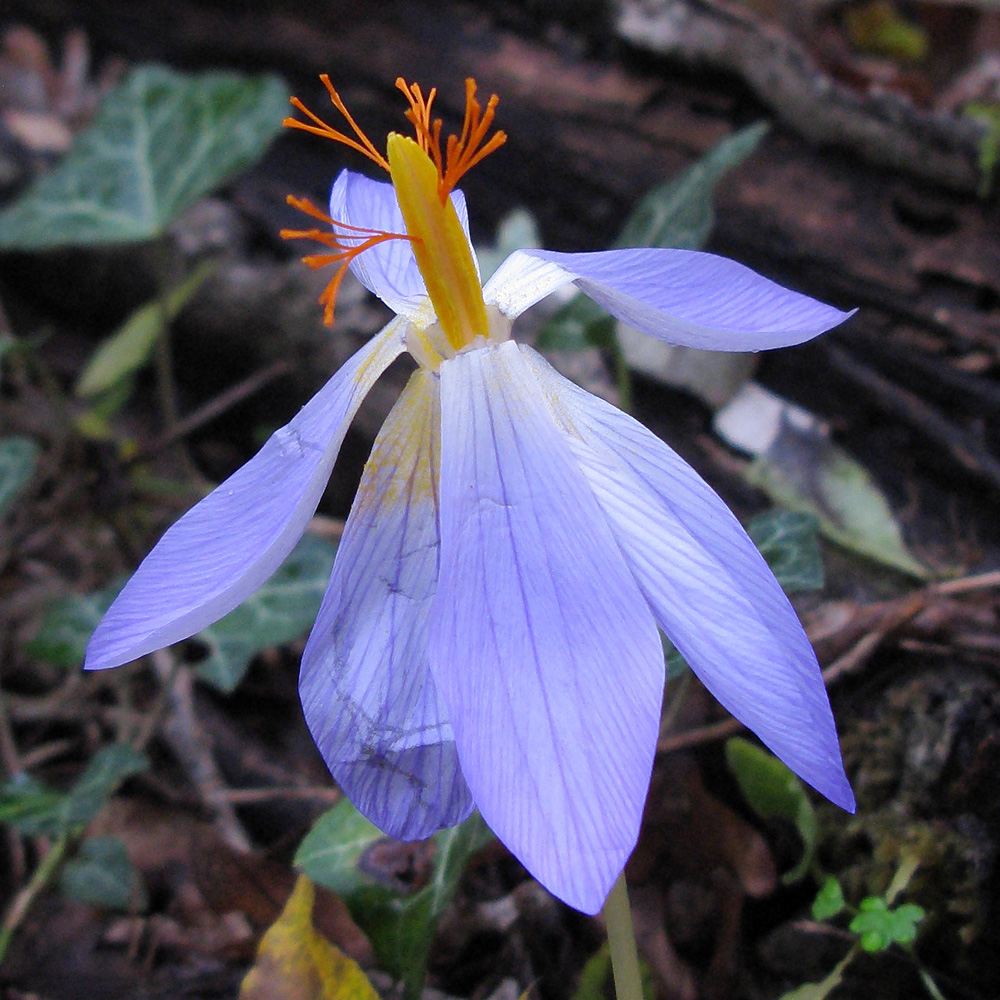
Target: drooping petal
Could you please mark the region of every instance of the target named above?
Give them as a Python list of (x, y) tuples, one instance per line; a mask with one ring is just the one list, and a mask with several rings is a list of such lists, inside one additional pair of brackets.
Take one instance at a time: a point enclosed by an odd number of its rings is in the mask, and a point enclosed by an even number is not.
[(583, 912), (596, 913), (634, 846), (649, 781), (662, 697), (663, 657), (653, 619), (622, 558), (606, 520), (571, 455), (515, 342), (508, 342), (459, 355), (441, 365), (442, 435), (440, 513), (441, 546), (438, 591), (432, 609), (429, 662), (455, 732), (463, 772), (484, 819), (527, 868), (553, 893)]
[(346, 430), (360, 402), (387, 366), (402, 350), (403, 319), (395, 320), (347, 362), (287, 425), (275, 432), (256, 455), (173, 525), (141, 564), (99, 624), (88, 645), (85, 668), (94, 669), (116, 666), (188, 637), (229, 612), (251, 594), (278, 568), (300, 538), (320, 499)]
[(685, 461), (637, 421), (564, 379), (530, 348), (523, 348), (537, 380), (545, 387), (581, 468), (604, 511), (625, 556), (660, 625), (708, 689), (795, 772), (838, 805), (853, 812), (854, 798), (843, 768), (834, 720), (816, 656), (790, 603), (759, 552), (726, 505)]
[(375, 442), (339, 546), (331, 582), (302, 659), (300, 691), (307, 724), (334, 777), (359, 810), (388, 835), (402, 840), (421, 839), (467, 818), (474, 805), (460, 769), (453, 735), (427, 664), (427, 633), (430, 606), (436, 590), (438, 549), (437, 500), (440, 436), (440, 403), (436, 377), (423, 368), (414, 373)]
[(849, 314), (781, 286), (732, 260), (707, 253), (675, 249), (641, 248), (575, 254), (531, 249), (519, 250), (510, 255), (484, 289), (485, 300), (513, 318), (556, 288), (571, 281), (614, 316), (640, 331), (675, 344), (708, 350), (753, 351), (788, 346), (807, 341), (845, 320)]
[[(356, 257), (350, 266), (356, 277), (396, 313), (415, 319), (428, 295), (408, 240), (391, 240), (379, 244)], [(375, 180), (346, 169), (338, 175), (332, 188), (330, 200), (330, 218), (346, 224), (384, 232), (406, 234), (406, 228), (392, 184)], [(464, 231), (469, 234), (467, 206), (462, 192), (455, 190), (451, 196)], [(337, 231), (346, 236), (348, 231)]]

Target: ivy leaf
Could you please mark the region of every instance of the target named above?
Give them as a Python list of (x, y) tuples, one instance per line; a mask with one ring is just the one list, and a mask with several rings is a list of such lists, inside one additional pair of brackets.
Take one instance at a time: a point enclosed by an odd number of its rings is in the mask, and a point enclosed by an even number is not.
[(316, 617), (332, 570), (336, 549), (331, 543), (306, 533), (274, 575), (246, 601), (223, 618), (199, 633), (196, 638), (208, 648), (208, 657), (197, 665), (200, 678), (226, 693), (233, 691), (243, 678), (253, 657), (264, 650), (299, 638), (309, 629)]
[(0, 516), (9, 508), (27, 485), (34, 474), (37, 465), (38, 447), (31, 439), (21, 436), (12, 436), (0, 439)]
[(41, 177), (22, 197), (0, 214), (0, 249), (36, 251), (63, 245), (115, 244), (147, 240), (160, 236), (178, 215), (207, 193), (258, 160), (280, 128), (289, 97), (284, 83), (275, 76), (252, 77), (232, 72), (212, 72), (189, 76), (158, 65), (136, 68), (109, 94), (92, 124), (78, 136), (73, 148), (56, 168)]
[(713, 200), (715, 189), (724, 176), (740, 164), (754, 151), (770, 128), (766, 122), (758, 122), (726, 137), (694, 163), (668, 182), (649, 191), (631, 212), (614, 245), (618, 248), (652, 246), (697, 250), (706, 244), (714, 224)]
[(537, 248), (542, 246), (540, 236), (535, 218), (528, 209), (521, 207), (510, 211), (501, 221), (497, 230), (495, 242), (491, 245), (476, 246), (476, 254), (480, 269), (481, 280), (484, 284), (506, 259), (509, 254), (518, 249)]
[(660, 634), (665, 656), (666, 681), (669, 682), (677, 679), (687, 672), (690, 668), (683, 656), (662, 631)]
[[(761, 122), (748, 127), (724, 139), (695, 163), (666, 183), (653, 188), (642, 197), (628, 217), (613, 247), (660, 247), (684, 249), (700, 249), (707, 241), (714, 223), (713, 197), (718, 181), (751, 154), (768, 130), (768, 124)], [(578, 294), (552, 316), (539, 333), (536, 343), (539, 350), (579, 350), (589, 347), (607, 348), (615, 342), (615, 321), (598, 305), (582, 294)]]
[(746, 527), (748, 533), (768, 563), (772, 571), (786, 593), (818, 590), (823, 587), (824, 575), (822, 556), (819, 538), (819, 522), (817, 517), (809, 513), (776, 509), (761, 513), (750, 520)]
[(433, 869), (425, 885), (406, 894), (373, 873), (366, 861), (382, 845), (393, 844), (346, 799), (322, 816), (301, 844), (294, 863), (316, 882), (335, 891), (346, 903), (354, 919), (369, 937), (381, 965), (404, 984), (404, 997), (411, 1000), (421, 995), (429, 951), (438, 921), (456, 891), (461, 876), (470, 858), (494, 838), (477, 812), (461, 825), (438, 832), (432, 839), (434, 851)]
[(26, 835), (64, 836), (86, 826), (97, 814), (125, 779), (148, 768), (147, 757), (126, 744), (115, 744), (103, 748), (94, 756), (69, 792), (61, 793), (50, 789), (31, 777), (22, 775), (15, 776), (0, 786), (0, 821), (7, 822)]
[(22, 772), (14, 775), (0, 786), (0, 823), (8, 824), (26, 833), (33, 832), (44, 818), (55, 814), (63, 803), (65, 796), (57, 791), (50, 789), (26, 773)]
[(125, 846), (119, 838), (110, 835), (85, 839), (76, 856), (65, 865), (60, 875), (60, 890), (67, 896), (80, 902), (113, 910), (127, 911), (135, 900), (138, 909), (144, 909), (146, 905), (144, 887), (130, 860)]
[(87, 643), (97, 625), (123, 586), (124, 581), (119, 581), (104, 589), (87, 595), (72, 594), (56, 600), (50, 604), (36, 638), (26, 644), (26, 652), (44, 662), (67, 668), (78, 668), (84, 657)]

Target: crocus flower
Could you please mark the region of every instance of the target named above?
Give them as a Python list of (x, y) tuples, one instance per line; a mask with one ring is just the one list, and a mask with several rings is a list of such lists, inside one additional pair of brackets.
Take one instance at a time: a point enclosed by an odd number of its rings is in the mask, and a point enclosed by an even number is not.
[(675, 344), (728, 351), (772, 348), (804, 342), (844, 320), (846, 314), (767, 280), (738, 263), (705, 253), (653, 248), (580, 253), (519, 249), (482, 286), (457, 180), (506, 138), (491, 130), (497, 98), (482, 109), (468, 80), (464, 130), (441, 145), (441, 121), (430, 119), (433, 96), (399, 80), (416, 138), (390, 133), (384, 156), (357, 126), (326, 77), (321, 78), (352, 133), (338, 132), (293, 100), (310, 120), (285, 123), (350, 145), (389, 173), (389, 184), (344, 169), (333, 185), (328, 215), (305, 201), (289, 199), (324, 225), (282, 235), (317, 239), (331, 251), (305, 259), (313, 266), (340, 264), (322, 300), (332, 321), (336, 290), (347, 267), (397, 314), (255, 456), (167, 531), (107, 612), (87, 647), (87, 668), (113, 667), (192, 635), (236, 607), (279, 567), (305, 529), (322, 494), (346, 431), (362, 399), (393, 359), (408, 351), (418, 364), (376, 440), (339, 546), (331, 581), (302, 657), (300, 688), (306, 721), (335, 779), (363, 813), (393, 838), (418, 839), (465, 819), (475, 806), (508, 849), (554, 894), (585, 913), (597, 912), (636, 842), (658, 734), (665, 671), (659, 626), (718, 700), (806, 781), (843, 808), (854, 808), (818, 663), (795, 613), (764, 561), (729, 509), (686, 463), (637, 421), (564, 379), (535, 351), (510, 339), (512, 321), (545, 295), (570, 282), (628, 325)]

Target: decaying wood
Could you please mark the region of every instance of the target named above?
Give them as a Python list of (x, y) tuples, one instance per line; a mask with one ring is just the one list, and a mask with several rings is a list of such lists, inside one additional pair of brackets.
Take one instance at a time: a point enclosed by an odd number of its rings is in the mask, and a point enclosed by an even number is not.
[[(260, 11), (189, 0), (151, 0), (125, 8), (106, 0), (77, 9), (66, 0), (10, 0), (8, 15), (57, 33), (73, 11), (101, 51), (186, 65), (268, 66), (285, 73), (299, 97), (324, 111), (327, 99), (315, 76), (330, 71), (361, 123), (376, 135), (399, 125), (400, 99), (392, 84), (397, 75), (440, 85), (437, 107), (449, 128), (457, 124), (464, 76), (475, 75), (482, 90), (501, 94), (499, 123), (509, 133), (508, 145), (466, 178), (475, 236), (483, 240), (506, 212), (520, 203), (534, 211), (549, 247), (592, 250), (611, 243), (631, 206), (653, 185), (664, 182), (747, 119), (746, 96), (735, 96), (725, 78), (697, 80), (672, 73), (669, 59), (652, 66), (594, 60), (575, 49), (521, 34), (470, 4), (391, 0), (371, 9), (341, 0)], [(957, 437), (995, 458), (997, 444), (982, 423), (1000, 397), (1000, 251), (994, 207), (900, 174), (875, 171), (847, 154), (818, 150), (797, 135), (777, 128), (718, 191), (714, 249), (745, 261), (762, 272), (843, 307), (860, 307), (860, 314), (834, 336), (877, 377), (931, 399)], [(313, 391), (383, 317), (375, 308), (357, 318), (356, 333), (328, 332), (319, 322), (316, 276), (295, 277), (295, 264), (250, 263), (241, 255), (206, 284), (183, 319), (180, 345), (193, 369), (212, 370), (203, 352), (238, 345), (246, 364), (204, 389), (209, 397), (279, 359), (292, 358), (297, 373), (287, 393), (291, 406)], [(320, 197), (341, 164), (367, 168), (323, 142), (286, 134), (263, 166), (233, 187), (234, 204), (263, 232), (293, 223), (282, 200), (286, 192)], [(747, 16), (708, 0), (688, 2), (721, 49), (780, 74), (799, 66), (801, 83), (821, 104), (866, 118), (872, 108), (823, 84), (803, 60)], [(906, 112), (891, 121), (900, 169), (939, 161), (941, 176), (955, 187), (974, 185), (969, 146)], [(144, 282), (132, 271), (118, 274), (104, 265), (101, 301), (127, 301)], [(990, 463), (967, 461), (939, 435), (933, 446), (944, 462), (978, 476)], [(892, 418), (912, 426), (914, 445), (928, 443), (927, 428), (897, 407)], [(746, 50), (719, 35), (725, 25), (748, 38)], [(372, 417), (360, 416), (365, 432), (376, 427), (392, 389)], [(634, 8), (663, 17), (667, 4), (649, 1)], [(837, 376), (851, 394), (856, 373), (844, 369)], [(804, 374), (799, 396), (812, 394)], [(812, 121), (813, 113), (800, 101), (801, 114)]]
[(815, 144), (846, 145), (874, 164), (915, 175), (966, 192), (975, 192), (980, 184), (979, 150), (985, 128), (972, 120), (922, 111), (905, 98), (888, 92), (860, 96), (833, 81), (795, 40), (782, 30), (753, 16), (747, 8), (719, 0), (619, 0), (616, 24), (619, 34), (637, 47), (689, 65), (734, 73), (751, 87), (755, 94), (781, 121)]

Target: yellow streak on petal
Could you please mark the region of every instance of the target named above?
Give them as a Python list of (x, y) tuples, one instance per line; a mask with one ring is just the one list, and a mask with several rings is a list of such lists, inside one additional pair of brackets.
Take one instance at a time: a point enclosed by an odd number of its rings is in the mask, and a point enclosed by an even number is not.
[(388, 511), (401, 507), (416, 508), (428, 503), (436, 509), (438, 494), (440, 438), (440, 413), (439, 380), (430, 370), (421, 368), (413, 373), (381, 429), (365, 467), (354, 502), (355, 507), (362, 508), (377, 505)]

